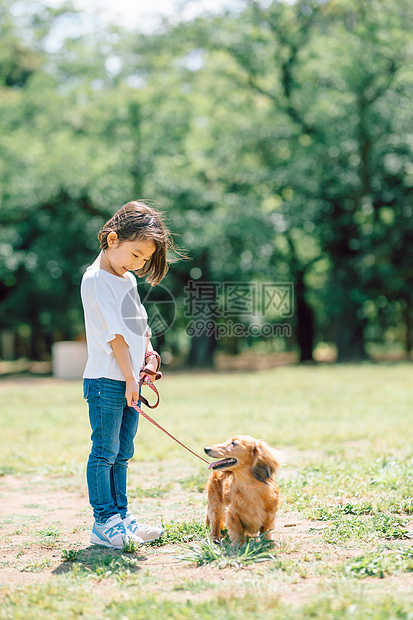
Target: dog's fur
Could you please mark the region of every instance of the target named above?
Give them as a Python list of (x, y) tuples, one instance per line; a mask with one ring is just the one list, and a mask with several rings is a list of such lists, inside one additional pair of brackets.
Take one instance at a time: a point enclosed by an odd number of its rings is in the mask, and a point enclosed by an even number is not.
[(204, 449), (205, 453), (212, 458), (231, 459), (227, 462), (219, 461), (210, 465), (212, 471), (207, 484), (208, 500), (207, 525), (211, 525), (211, 536), (214, 541), (219, 541), (221, 537), (221, 529), (227, 527), (231, 543), (243, 542), (246, 535), (253, 536), (265, 533), (266, 538), (271, 538), (270, 533), (274, 526), (274, 519), (279, 506), (279, 488), (273, 477), (281, 465), (281, 453), (271, 448), (265, 442), (244, 435), (231, 438), (223, 444), (209, 446)]

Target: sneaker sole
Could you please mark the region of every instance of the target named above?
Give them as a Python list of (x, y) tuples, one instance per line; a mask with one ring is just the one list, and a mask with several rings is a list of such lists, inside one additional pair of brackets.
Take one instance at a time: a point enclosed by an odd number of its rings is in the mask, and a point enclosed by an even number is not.
[[(164, 533), (164, 531), (162, 531), (162, 533), (157, 536), (150, 539), (141, 539), (143, 540), (143, 544), (146, 544), (154, 541), (159, 539)], [(136, 536), (138, 536), (137, 533)]]
[(116, 546), (112, 544), (108, 541), (105, 541), (100, 538), (93, 533), (91, 534), (90, 543), (92, 544), (114, 549), (118, 550), (122, 550), (123, 548), (123, 544), (120, 548), (120, 546)]

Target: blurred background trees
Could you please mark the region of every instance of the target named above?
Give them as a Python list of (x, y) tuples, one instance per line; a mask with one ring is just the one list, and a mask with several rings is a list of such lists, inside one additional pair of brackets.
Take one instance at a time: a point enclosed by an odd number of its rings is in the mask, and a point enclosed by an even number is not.
[[(68, 4), (57, 10), (36, 4), (0, 0), (0, 155), (1, 217), (0, 246), (0, 329), (16, 333), (17, 354), (47, 360), (53, 341), (81, 337), (84, 328), (79, 289), (82, 273), (98, 252), (96, 234), (103, 222), (123, 203), (138, 197), (154, 198), (165, 210), (178, 245), (187, 249), (190, 259), (176, 263), (164, 283), (177, 301), (178, 314), (172, 329), (159, 336), (159, 347), (194, 365), (211, 365), (216, 349), (235, 354), (250, 346), (265, 351), (297, 350), (301, 361), (310, 361), (319, 342), (335, 347), (338, 361), (364, 359), (375, 344), (395, 345), (410, 355), (412, 346), (413, 282), (413, 198), (413, 110), (413, 8), (409, 0), (300, 0), (294, 3), (245, 1), (239, 12), (203, 16), (177, 24), (165, 24), (155, 35), (136, 33), (115, 26), (62, 40), (58, 46), (50, 46), (50, 35), (59, 24), (76, 23), (77, 14)], [(216, 282), (294, 282), (295, 306), (292, 318), (267, 317), (267, 321), (291, 324), (291, 338), (187, 337), (183, 289), (190, 280)], [(236, 320), (249, 324), (241, 314)]]

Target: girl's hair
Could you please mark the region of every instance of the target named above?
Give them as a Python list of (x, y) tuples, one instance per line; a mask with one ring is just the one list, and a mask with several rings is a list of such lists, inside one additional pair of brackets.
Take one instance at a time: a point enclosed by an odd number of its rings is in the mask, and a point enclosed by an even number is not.
[(116, 232), (120, 242), (137, 240), (152, 241), (156, 244), (156, 250), (150, 259), (145, 263), (144, 267), (134, 272), (140, 277), (147, 276), (145, 280), (154, 286), (160, 282), (167, 272), (169, 260), (166, 251), (175, 249), (171, 234), (165, 225), (161, 213), (141, 200), (129, 202), (120, 208), (105, 224), (98, 234), (102, 251), (108, 249), (107, 237), (112, 232)]

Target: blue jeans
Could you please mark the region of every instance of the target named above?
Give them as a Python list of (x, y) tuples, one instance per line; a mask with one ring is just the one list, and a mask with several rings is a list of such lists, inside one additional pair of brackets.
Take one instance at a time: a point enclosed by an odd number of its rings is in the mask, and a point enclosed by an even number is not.
[(86, 469), (89, 498), (95, 520), (100, 523), (106, 522), (108, 518), (119, 513), (123, 518), (126, 514), (128, 501), (126, 491), (127, 472), (128, 462), (134, 454), (134, 439), (138, 428), (139, 414), (136, 410), (127, 405), (125, 394), (126, 382), (104, 378), (98, 379), (84, 379), (83, 386), (83, 395), (89, 406), (89, 417), (92, 430), (92, 447)]

